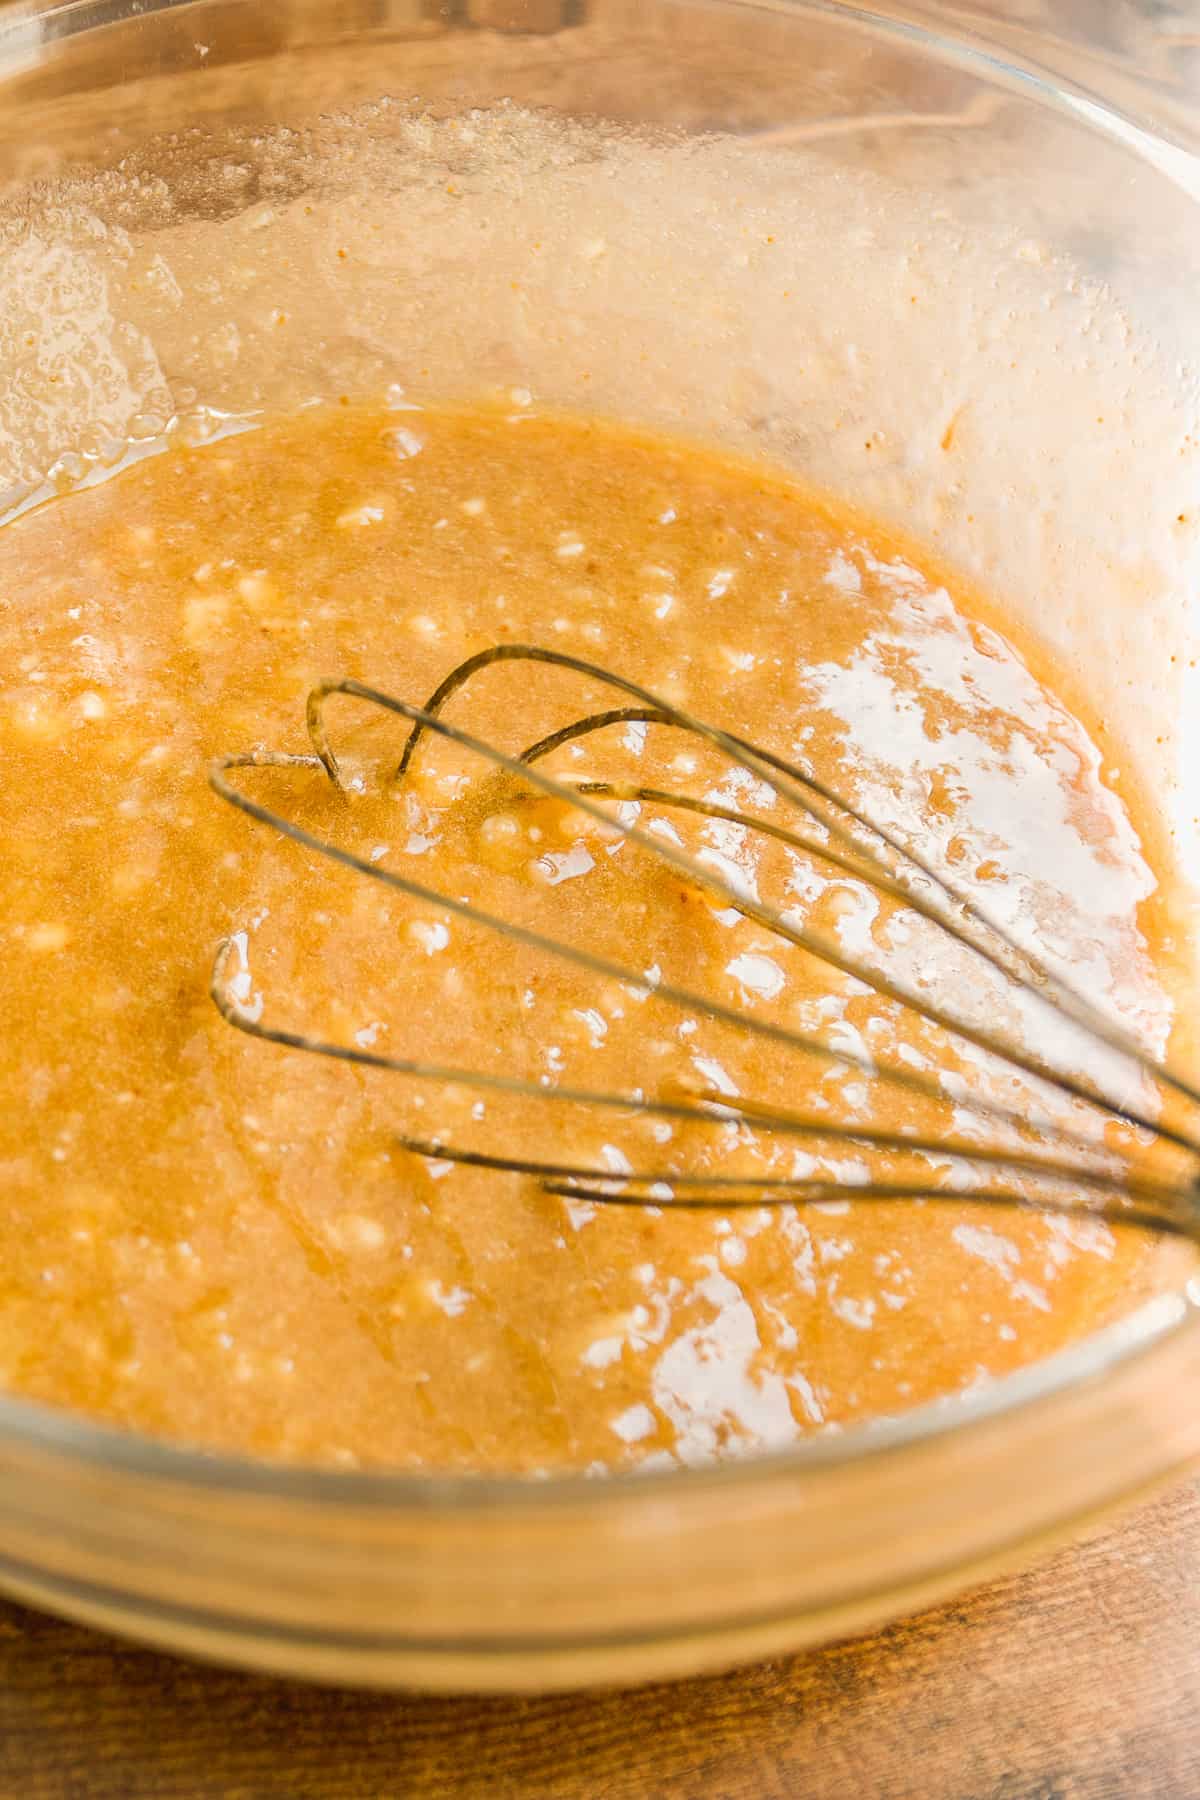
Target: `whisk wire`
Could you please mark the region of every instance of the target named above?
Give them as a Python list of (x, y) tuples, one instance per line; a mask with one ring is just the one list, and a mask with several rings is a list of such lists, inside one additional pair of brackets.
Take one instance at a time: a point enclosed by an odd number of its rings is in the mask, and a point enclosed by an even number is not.
[[(793, 804), (852, 850), (871, 857), (854, 835), (860, 831), (894, 860), (899, 887), (908, 906), (946, 930), (1012, 980), (1052, 990), (1061, 1009), (1074, 1014), (1112, 1048), (1132, 1057), (1191, 1102), (1200, 1106), (1200, 1088), (1163, 1062), (1151, 1063), (1133, 1037), (1066, 978), (1013, 939), (976, 899), (885, 827), (851, 805), (812, 774), (774, 752), (691, 715), (628, 678), (572, 653), (538, 645), (504, 644), (478, 651), (451, 670), (427, 701), (423, 719), (414, 721), (397, 770), (398, 781), (407, 772), (418, 744), (448, 700), (477, 673), (493, 665), (516, 661), (541, 663), (577, 673), (631, 696), (646, 712), (631, 709), (627, 716), (674, 725), (711, 744), (732, 760), (756, 772)], [(594, 714), (535, 744), (517, 760), (526, 764), (622, 715)], [(974, 941), (932, 907), (915, 883), (926, 884), (991, 936), (989, 947)], [(868, 864), (867, 878), (879, 884), (881, 864), (875, 859)], [(1023, 973), (1013, 974), (1004, 959), (1013, 957)], [(834, 816), (826, 817), (813, 802), (821, 803)]]
[[(1197, 1134), (1109, 1096), (1089, 1081), (963, 1018), (764, 903), (694, 855), (607, 810), (600, 801), (636, 801), (751, 830), (793, 851), (816, 857), (911, 909), (1011, 983), (1052, 1002), (1141, 1077), (1199, 1104), (1200, 1093), (1182, 1077), (1150, 1058), (1132, 1038), (914, 852), (795, 764), (691, 715), (620, 675), (568, 653), (531, 645), (500, 645), (467, 659), (451, 670), (422, 707), (347, 677), (322, 681), (308, 695), (309, 755), (257, 750), (223, 757), (210, 770), (211, 786), (228, 804), (324, 858), (520, 945), (801, 1055), (833, 1061), (942, 1105), (947, 1089), (926, 1070), (879, 1064), (847, 1044), (834, 1044), (534, 929), (375, 863), (256, 800), (232, 779), (234, 772), (265, 769), (322, 770), (343, 795), (349, 793), (327, 729), (326, 704), (335, 695), (357, 700), (409, 721), (410, 728), (393, 780), (404, 781), (422, 737), (431, 732), (544, 795), (578, 809), (785, 940), (961, 1040), (1101, 1114), (1197, 1158)], [(848, 1183), (837, 1178), (644, 1170), (621, 1176), (580, 1163), (540, 1163), (401, 1135), (400, 1144), (419, 1155), (534, 1177), (546, 1192), (617, 1205), (731, 1206), (852, 1198), (857, 1201), (929, 1199), (1078, 1211), (1077, 1189), (1123, 1220), (1182, 1235), (1197, 1235), (1200, 1197), (1197, 1181), (1160, 1182), (1122, 1166), (1086, 1135), (1061, 1125), (1052, 1154), (830, 1122), (712, 1090), (679, 1097), (566, 1085), (387, 1054), (263, 1022), (251, 1014), (231, 984), (232, 939), (218, 948), (210, 991), (223, 1017), (240, 1030), (279, 1045), (422, 1080), (534, 1100), (704, 1123), (735, 1122), (794, 1140), (851, 1145), (906, 1158), (954, 1159), (967, 1170), (1007, 1178), (1011, 1186), (950, 1186), (910, 1178)], [(617, 724), (637, 722), (687, 731), (751, 773), (812, 822), (812, 834), (712, 801), (635, 782), (559, 779), (537, 766), (553, 752)], [(636, 704), (587, 714), (512, 755), (440, 717), (443, 706), (476, 672), (512, 660), (544, 663), (621, 691)], [(1029, 1123), (1020, 1110), (977, 1092), (966, 1105), (976, 1121), (1023, 1131)]]

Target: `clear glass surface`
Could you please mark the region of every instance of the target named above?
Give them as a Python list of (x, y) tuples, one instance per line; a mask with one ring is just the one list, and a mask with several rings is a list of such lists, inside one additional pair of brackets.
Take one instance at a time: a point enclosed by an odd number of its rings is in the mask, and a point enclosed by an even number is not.
[[(19, 506), (180, 433), (204, 436), (232, 415), (398, 382), (443, 395), (522, 385), (548, 401), (634, 417), (769, 454), (928, 539), (1046, 638), (1124, 741), (1167, 824), (1184, 882), (1200, 875), (1196, 788), (1200, 759), (1200, 404), (1200, 179), (1183, 85), (1187, 33), (1148, 79), (1134, 72), (1119, 20), (1106, 38), (1025, 14), (689, 0), (345, 0), (187, 0), (0, 7), (0, 502)], [(846, 1632), (977, 1578), (1178, 1470), (1200, 1453), (1200, 1332), (1181, 1260), (1164, 1256), (1137, 1307), (1099, 1337), (984, 1391), (874, 1427), (724, 1468), (590, 1481), (462, 1480), (288, 1470), (184, 1452), (9, 1399), (0, 1401), (0, 1585), (32, 1601), (198, 1653), (332, 1680), (496, 1689), (638, 1679), (730, 1662)], [(337, 286), (328, 266), (333, 230), (355, 232), (354, 281)]]

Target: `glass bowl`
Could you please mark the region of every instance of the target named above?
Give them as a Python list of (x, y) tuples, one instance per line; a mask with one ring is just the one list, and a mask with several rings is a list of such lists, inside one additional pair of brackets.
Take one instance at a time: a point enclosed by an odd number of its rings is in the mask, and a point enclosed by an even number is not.
[[(520, 386), (551, 402), (624, 415), (767, 454), (905, 526), (1010, 605), (1056, 652), (1152, 791), (1184, 893), (1200, 871), (1195, 778), (1200, 765), (1199, 175), (1185, 106), (1133, 78), (1124, 57), (1046, 37), (1032, 24), (919, 10), (740, 0), (356, 0), (75, 0), (0, 8), (0, 505), (19, 508), (180, 435), (201, 438), (256, 410), (393, 385), (445, 395)], [(1067, 1352), (972, 1394), (875, 1425), (724, 1467), (596, 1480), (461, 1479), (287, 1469), (171, 1448), (14, 1399), (0, 1400), (0, 1586), (33, 1604), (208, 1657), (338, 1682), (500, 1690), (642, 1680), (779, 1652), (878, 1622), (1007, 1564), (1181, 1469), (1200, 1453), (1200, 1335), (1186, 1258), (1164, 1252), (1127, 1315)], [(1195, 916), (1181, 909), (1179, 943), (1195, 951)]]

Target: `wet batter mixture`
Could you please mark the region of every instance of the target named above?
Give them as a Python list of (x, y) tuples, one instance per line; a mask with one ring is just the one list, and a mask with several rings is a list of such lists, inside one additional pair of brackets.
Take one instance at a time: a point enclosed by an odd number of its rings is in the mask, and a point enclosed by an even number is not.
[[(633, 987), (549, 960), (288, 844), (221, 805), (204, 780), (212, 757), (257, 747), (305, 752), (304, 699), (317, 678), (346, 674), (420, 703), (455, 662), (498, 641), (547, 643), (610, 666), (720, 724), (806, 763), (905, 832), (1159, 1042), (1169, 1014), (1151, 963), (1153, 874), (1096, 743), (1005, 637), (975, 620), (910, 549), (771, 472), (599, 423), (538, 415), (520, 393), (498, 409), (324, 406), (199, 449), (174, 450), (21, 518), (0, 533), (0, 628), (5, 1032), (0, 1047), (0, 1377), (7, 1390), (187, 1443), (339, 1465), (538, 1470), (666, 1465), (780, 1445), (962, 1390), (1061, 1346), (1118, 1310), (1144, 1259), (1144, 1241), (1095, 1221), (941, 1206), (614, 1210), (404, 1148), (402, 1135), (623, 1171), (648, 1166), (856, 1178), (853, 1149), (821, 1157), (748, 1128), (499, 1099), (268, 1046), (229, 1029), (207, 995), (214, 949), (231, 937), (230, 983), (248, 1016), (355, 1045), (564, 1086), (757, 1098), (893, 1126), (930, 1120), (870, 1077), (871, 1061), (938, 1071), (947, 1058), (926, 1030), (563, 804), (495, 778), (463, 752), (428, 743), (397, 788), (403, 723), (339, 700), (329, 714), (351, 792), (306, 769), (243, 772), (245, 790), (378, 865), (605, 955), (854, 1052), (869, 1068), (787, 1054)], [(865, 956), (903, 951), (907, 927), (860, 882), (811, 867), (729, 825), (642, 803), (625, 815)], [(663, 785), (762, 810), (772, 797), (679, 734), (628, 723), (554, 753), (555, 773)], [(446, 715), (511, 752), (617, 697), (575, 677), (524, 665), (484, 672)], [(958, 1060), (937, 1125), (951, 1128), (970, 1068)]]

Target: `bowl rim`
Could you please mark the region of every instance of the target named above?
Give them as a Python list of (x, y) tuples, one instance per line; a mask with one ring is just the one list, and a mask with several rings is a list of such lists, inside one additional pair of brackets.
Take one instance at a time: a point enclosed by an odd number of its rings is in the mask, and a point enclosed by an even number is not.
[[(717, 1463), (613, 1472), (600, 1479), (580, 1473), (476, 1475), (378, 1468), (348, 1469), (288, 1463), (198, 1448), (91, 1420), (86, 1415), (0, 1392), (0, 1451), (22, 1449), (66, 1457), (96, 1472), (125, 1474), (164, 1486), (286, 1500), (316, 1506), (443, 1513), (611, 1505), (642, 1496), (663, 1497), (843, 1469), (907, 1451), (1014, 1415), (1101, 1379), (1200, 1324), (1200, 1277), (1175, 1285), (1085, 1338), (977, 1389), (936, 1399), (899, 1414)], [(1062, 114), (1084, 129), (1117, 142), (1200, 202), (1200, 156), (1159, 132), (1153, 125), (979, 32), (959, 17), (952, 36), (920, 0), (903, 0), (888, 13), (840, 0), (718, 0), (719, 6), (791, 16), (816, 15), (840, 26), (897, 40)], [(30, 53), (71, 38), (206, 4), (208, 0), (0, 0), (0, 82), (30, 67)]]

